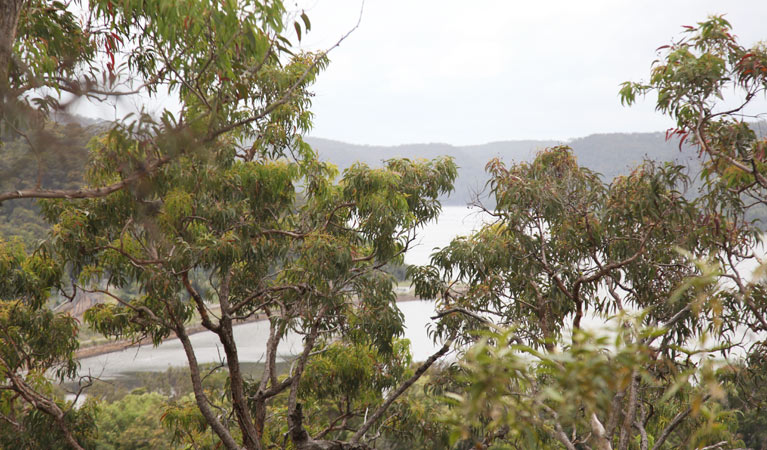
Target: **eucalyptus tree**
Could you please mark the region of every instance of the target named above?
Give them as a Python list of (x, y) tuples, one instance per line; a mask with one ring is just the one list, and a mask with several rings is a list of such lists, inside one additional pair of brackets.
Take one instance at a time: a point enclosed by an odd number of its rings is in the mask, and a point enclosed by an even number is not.
[[(486, 211), (491, 223), (434, 253), (429, 266), (410, 269), (418, 294), (425, 298), (438, 298), (436, 335), (462, 332), (464, 342), (472, 343), (459, 367), (462, 372), (453, 386), (446, 418), (454, 427), (453, 439), (487, 446), (499, 441), (517, 448), (596, 448), (600, 449), (723, 448), (744, 447), (738, 422), (744, 419), (753, 430), (754, 412), (765, 406), (758, 393), (743, 394), (741, 386), (757, 386), (763, 369), (766, 303), (762, 267), (753, 276), (746, 268), (760, 262), (757, 253), (762, 235), (747, 213), (765, 207), (765, 137), (760, 123), (747, 122), (762, 117), (754, 103), (767, 89), (767, 52), (761, 43), (747, 49), (739, 44), (723, 17), (713, 17), (685, 30), (684, 38), (660, 49), (648, 83), (625, 83), (620, 93), (623, 103), (634, 103), (638, 94), (657, 93), (657, 109), (673, 117), (678, 125), (667, 134), (697, 148), (704, 163), (701, 191), (685, 192), (690, 182), (682, 167), (646, 162), (628, 175), (605, 185), (597, 175), (579, 167), (567, 147), (543, 150), (532, 163), (505, 165), (495, 159), (487, 165), (496, 208)], [(731, 367), (745, 366), (746, 370), (720, 369), (736, 346), (748, 358)], [(724, 388), (735, 383), (740, 396), (729, 403)], [(725, 409), (728, 403), (752, 408), (746, 415)], [(755, 333), (752, 342), (741, 341), (746, 328)]]
[[(86, 268), (112, 265), (109, 248), (90, 249), (107, 260), (95, 263), (92, 255), (71, 253), (74, 244), (61, 236), (77, 236), (78, 212), (87, 208), (118, 207), (134, 213), (124, 233), (146, 231), (151, 242), (182, 225), (203, 233), (194, 237), (225, 243), (229, 239), (201, 229), (206, 222), (193, 217), (182, 224), (155, 223), (158, 212), (183, 215), (191, 192), (183, 188), (183, 181), (218, 188), (218, 195), (229, 195), (240, 174), (260, 190), (268, 185), (273, 198), (260, 198), (255, 191), (253, 201), (264, 201), (264, 208), (251, 212), (260, 219), (272, 215), (281, 227), (263, 235), (264, 239), (293, 237), (321, 254), (328, 243), (318, 232), (319, 226), (291, 220), (303, 208), (314, 208), (316, 214), (301, 213), (301, 220), (318, 220), (322, 197), (329, 203), (333, 170), (318, 163), (312, 151), (297, 137), (311, 126), (309, 85), (327, 62), (326, 53), (297, 52), (288, 37), (295, 32), (298, 38), (312, 26), (306, 14), (290, 15), (280, 0), (213, 2), (194, 0), (178, 2), (93, 1), (88, 3), (3, 0), (0, 4), (0, 133), (10, 139), (22, 138), (40, 163), (35, 180), (27, 180), (0, 195), (2, 203), (19, 199), (98, 199), (82, 205), (49, 204), (49, 215), (56, 220), (54, 239), (31, 252), (14, 243), (0, 242), (1, 294), (0, 311), (0, 425), (3, 438), (33, 446), (88, 446), (93, 432), (87, 409), (78, 411), (53, 397), (49, 375), (68, 376), (74, 374), (77, 324), (71, 317), (49, 311), (46, 303), (52, 291), (72, 296), (73, 277)], [(45, 157), (57, 148), (56, 136), (47, 128), (50, 115), (82, 97), (103, 104), (121, 98), (161, 99), (164, 94), (179, 99), (180, 111), (163, 110), (154, 117), (144, 114), (118, 121), (94, 144), (87, 185), (72, 189), (53, 189), (44, 185)], [(388, 225), (363, 224), (365, 236), (378, 236), (369, 265), (399, 252), (397, 240), (380, 233), (401, 233), (436, 213), (437, 204), (416, 196), (447, 189), (454, 176), (450, 163), (420, 164), (392, 163), (392, 171), (378, 175), (421, 184), (418, 191), (402, 189), (395, 212), (384, 207), (370, 214), (390, 213)], [(126, 316), (101, 309), (89, 315), (106, 331), (164, 338), (190, 317), (183, 306), (141, 329), (133, 316), (126, 329), (104, 318)], [(153, 255), (140, 261), (183, 255), (193, 264), (203, 264), (225, 284), (234, 286), (226, 272), (217, 272), (213, 267), (233, 266), (232, 272), (244, 276), (235, 254), (201, 262), (176, 248), (172, 255)], [(249, 447), (256, 445), (242, 400), (242, 383), (233, 383), (237, 417), (243, 425), (237, 436)], [(139, 274), (138, 267), (121, 274), (117, 264), (110, 273), (87, 272), (84, 277), (154, 280), (143, 288), (158, 296), (157, 278)], [(224, 208), (209, 220), (228, 221), (250, 220), (240, 205), (228, 209), (220, 205), (235, 198), (199, 199)], [(262, 305), (248, 302), (234, 306), (235, 316), (221, 317), (226, 331), (236, 316), (254, 314)], [(111, 232), (108, 221), (78, 231), (91, 233), (85, 244)], [(235, 445), (231, 432), (218, 419), (210, 421), (229, 446)], [(364, 263), (355, 254), (350, 261), (335, 260), (328, 273)], [(360, 211), (375, 203), (370, 196), (351, 192), (347, 203), (367, 201)], [(260, 268), (278, 269), (284, 263), (264, 253)], [(274, 244), (274, 250), (299, 259), (300, 251), (282, 244)], [(336, 218), (350, 207), (340, 207), (326, 218), (327, 226), (338, 225)], [(312, 280), (280, 280), (286, 284), (311, 286)], [(173, 274), (182, 282), (195, 268)], [(356, 279), (368, 280), (367, 270), (359, 269)], [(312, 291), (297, 287), (291, 291), (298, 296)], [(169, 179), (182, 183), (170, 193)], [(283, 327), (294, 326), (296, 317), (288, 317)], [(127, 216), (111, 211), (108, 216), (116, 220)], [(318, 335), (323, 329), (306, 321)], [(364, 237), (354, 244), (367, 248)], [(202, 317), (207, 325), (214, 323), (209, 316)], [(358, 178), (369, 172), (359, 167)], [(230, 222), (234, 234), (240, 227)], [(111, 284), (95, 285), (108, 290)]]
[[(764, 115), (755, 102), (767, 92), (767, 47), (763, 41), (749, 48), (740, 44), (731, 30), (731, 25), (722, 16), (714, 16), (694, 27), (688, 26), (682, 39), (659, 49), (660, 59), (653, 65), (649, 82), (625, 82), (620, 92), (622, 101), (633, 105), (638, 94), (657, 93), (657, 110), (675, 119), (676, 127), (668, 131), (668, 135), (678, 137), (681, 143), (687, 142), (696, 147), (703, 162), (707, 190), (712, 196), (710, 205), (728, 215), (730, 233), (749, 225), (743, 222), (739, 212), (754, 208), (761, 216), (767, 203), (767, 186), (765, 154), (767, 147), (767, 137), (762, 123), (758, 122)], [(731, 319), (740, 321), (755, 331), (767, 331), (767, 311), (765, 307), (764, 287), (762, 281), (751, 283), (748, 274), (741, 274), (732, 263), (728, 274), (735, 282), (738, 292), (731, 303), (740, 305), (739, 314)], [(729, 197), (727, 201), (717, 201), (724, 191)], [(733, 263), (737, 261), (737, 253), (722, 249), (733, 256)]]
[[(507, 166), (495, 159), (488, 164), (496, 207), (488, 211), (490, 222), (472, 235), (460, 237), (432, 255), (431, 265), (411, 270), (417, 293), (424, 298), (440, 298), (436, 334), (462, 332), (465, 342), (480, 342), (466, 353), (464, 390), (458, 392), (462, 407), (454, 410), (457, 427), (488, 426), (486, 439), (523, 440), (525, 446), (560, 446), (573, 449), (580, 445), (625, 449), (636, 441), (643, 448), (663, 448), (693, 441), (696, 445), (731, 440), (727, 433), (695, 434), (681, 420), (705, 406), (712, 422), (727, 420), (717, 416), (709, 370), (686, 356), (717, 350), (709, 348), (690, 349), (691, 342), (706, 336), (726, 349), (739, 324), (723, 320), (724, 295), (717, 290), (716, 276), (725, 260), (720, 248), (731, 248), (734, 254), (747, 253), (757, 236), (731, 227), (731, 219), (705, 207), (704, 200), (688, 200), (684, 194), (689, 180), (680, 166), (647, 162), (606, 185), (597, 174), (578, 166), (569, 147), (557, 147), (541, 151), (533, 162)], [(671, 411), (652, 407), (661, 398)], [(685, 429), (686, 438), (673, 433)], [(465, 419), (485, 417), (486, 422)]]
[[(685, 195), (688, 180), (681, 168), (647, 163), (607, 186), (594, 174), (578, 167), (567, 148), (543, 150), (532, 164), (522, 163), (507, 167), (495, 160), (488, 165), (491, 191), (497, 202), (490, 224), (470, 236), (457, 239), (433, 255), (432, 265), (411, 271), (421, 296), (441, 298), (436, 333), (464, 330), (464, 340), (478, 343), (467, 351), (449, 419), (455, 426), (454, 440), (481, 434), (480, 446), (499, 440), (520, 448), (730, 448), (744, 446), (735, 434), (741, 414), (724, 409), (728, 402), (721, 381), (746, 386), (756, 383), (764, 360), (765, 305), (764, 282), (758, 271), (754, 277), (744, 269), (755, 261), (761, 233), (746, 213), (765, 206), (764, 134), (749, 121), (762, 117), (752, 104), (767, 89), (767, 54), (763, 43), (747, 48), (739, 44), (725, 19), (716, 16), (686, 29), (683, 39), (661, 48), (648, 83), (625, 83), (620, 93), (623, 103), (634, 103), (638, 94), (657, 93), (657, 109), (678, 121), (668, 136), (697, 147), (704, 162), (702, 190)], [(747, 352), (746, 369), (721, 377), (708, 357), (726, 357), (733, 346)], [(755, 342), (739, 342), (745, 327), (756, 333)], [(736, 404), (753, 401), (759, 395), (740, 395)], [(607, 321), (607, 333), (593, 329)]]
[[(767, 205), (767, 190), (765, 156), (767, 145), (761, 101), (767, 89), (767, 47), (764, 42), (758, 42), (748, 47), (739, 42), (728, 21), (721, 16), (713, 16), (695, 26), (687, 26), (681, 39), (659, 49), (659, 58), (653, 63), (649, 80), (645, 82), (625, 82), (620, 92), (623, 103), (633, 104), (639, 95), (657, 94), (656, 109), (674, 119), (677, 125), (666, 133), (697, 148), (704, 165), (705, 196), (711, 207), (727, 215), (728, 221), (718, 225), (727, 233), (736, 234), (746, 226), (764, 230), (764, 212)], [(739, 416), (744, 425), (740, 428), (750, 445), (762, 445), (759, 427), (750, 426), (748, 422), (758, 421), (765, 404), (757, 386), (762, 384), (767, 345), (767, 302), (762, 259), (758, 258), (757, 270), (752, 272), (753, 264), (749, 266), (737, 265), (742, 256), (764, 254), (762, 249), (741, 251), (723, 246), (720, 252), (726, 256), (723, 271), (729, 282), (722, 298), (724, 303), (725, 321), (738, 324), (752, 332), (746, 356), (732, 365), (734, 369), (723, 376), (734, 397), (731, 401), (741, 409)], [(743, 217), (757, 217), (756, 223), (751, 223)]]
[[(99, 199), (46, 203), (46, 213), (56, 225), (52, 237), (63, 260), (71, 265), (77, 288), (102, 293), (115, 301), (96, 306), (86, 313), (86, 320), (106, 336), (138, 338), (149, 336), (156, 344), (172, 335), (181, 341), (188, 360), (197, 405), (205, 420), (227, 448), (263, 448), (265, 431), (275, 425), (268, 412), (270, 399), (287, 391), (287, 431), (297, 449), (316, 446), (305, 430), (299, 397), (302, 375), (312, 356), (340, 337), (374, 348), (383, 356), (392, 353), (392, 337), (402, 333), (402, 317), (395, 304), (391, 277), (379, 269), (388, 262), (400, 258), (411, 240), (414, 229), (439, 214), (438, 196), (450, 190), (457, 170), (449, 159), (431, 161), (391, 160), (380, 170), (357, 165), (346, 171), (338, 183), (334, 183), (335, 169), (319, 161), (298, 135), (285, 148), (271, 146), (261, 151), (238, 152), (234, 145), (224, 142), (202, 155), (186, 155), (147, 178), (149, 182), (139, 197), (127, 189)], [(222, 342), (229, 379), (228, 399), (221, 405), (202, 389), (202, 373), (185, 326), (194, 316)], [(266, 356), (263, 376), (252, 381), (243, 376), (232, 329), (236, 322), (260, 315), (270, 321), (269, 341), (248, 345), (263, 345)], [(303, 349), (284, 378), (276, 372), (277, 346), (289, 331), (303, 335)], [(95, 158), (104, 164), (93, 166), (92, 183), (106, 182), (116, 172), (109, 159)], [(122, 144), (127, 150), (135, 145), (125, 134), (115, 132), (106, 137), (96, 155)], [(191, 277), (207, 273), (210, 289), (205, 293), (192, 286)], [(125, 298), (119, 290), (139, 285), (138, 292)], [(237, 432), (222, 411), (230, 404)]]

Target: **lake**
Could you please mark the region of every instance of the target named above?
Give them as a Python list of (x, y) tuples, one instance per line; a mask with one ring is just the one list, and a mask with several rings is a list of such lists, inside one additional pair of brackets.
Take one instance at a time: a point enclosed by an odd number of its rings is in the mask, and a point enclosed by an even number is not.
[[(169, 367), (184, 366), (188, 363), (182, 347), (178, 339), (170, 339), (155, 347), (147, 345), (83, 359), (81, 361), (80, 375), (88, 374), (105, 378), (112, 378), (126, 372), (145, 371), (165, 371)], [(482, 216), (476, 211), (465, 207), (449, 206), (444, 208), (437, 222), (431, 223), (418, 231), (416, 241), (404, 258), (407, 264), (426, 265), (433, 250), (447, 245), (453, 237), (470, 233), (482, 224)], [(428, 328), (434, 313), (434, 304), (430, 301), (412, 301), (398, 304), (405, 317), (405, 337), (411, 340), (411, 350), (415, 361), (424, 360), (438, 348), (428, 336)], [(242, 362), (258, 362), (264, 359), (264, 351), (269, 329), (268, 322), (260, 321), (239, 325), (234, 328), (234, 336), (238, 346), (238, 354)], [(217, 338), (213, 333), (203, 332), (190, 336), (199, 363), (217, 362), (223, 359), (223, 351)], [(302, 350), (301, 337), (291, 333), (283, 340), (278, 348), (278, 354), (281, 359), (290, 359)]]
[[(80, 373), (109, 378), (131, 371), (163, 371), (172, 366), (186, 366), (187, 360), (179, 340), (171, 339), (156, 347), (147, 345), (93, 357), (82, 359)], [(437, 222), (429, 224), (419, 231), (415, 242), (404, 258), (407, 264), (426, 265), (434, 249), (444, 247), (457, 235), (465, 235), (481, 226), (484, 216), (466, 207), (449, 206), (444, 208)], [(427, 335), (435, 305), (430, 301), (413, 301), (398, 304), (405, 317), (405, 337), (411, 340), (413, 358), (417, 361), (424, 360), (438, 348)], [(244, 362), (257, 362), (263, 359), (265, 343), (268, 336), (268, 323), (261, 321), (236, 326), (234, 332), (240, 358)], [(223, 352), (215, 335), (206, 332), (194, 334), (190, 338), (195, 348), (198, 360), (202, 363), (217, 362), (223, 358)], [(288, 335), (278, 348), (280, 359), (288, 359), (300, 352), (302, 347), (300, 336)], [(598, 328), (604, 326), (604, 320), (588, 316), (584, 318), (584, 326)], [(751, 274), (758, 265), (754, 260), (738, 267), (745, 274)], [(743, 337), (747, 342), (754, 339), (748, 330), (742, 330)], [(764, 247), (758, 249), (759, 255), (765, 255)]]

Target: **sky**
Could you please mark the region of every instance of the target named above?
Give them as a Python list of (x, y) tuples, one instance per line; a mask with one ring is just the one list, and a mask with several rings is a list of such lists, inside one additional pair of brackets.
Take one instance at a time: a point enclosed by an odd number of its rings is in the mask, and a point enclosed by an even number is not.
[[(540, 1), (366, 0), (358, 28), (329, 54), (331, 62), (314, 87), (315, 125), (312, 136), (360, 144), (391, 145), (438, 142), (459, 145), (526, 139), (550, 139), (565, 140), (595, 133), (663, 131), (672, 125), (671, 120), (654, 111), (654, 99), (649, 97), (630, 108), (621, 106), (618, 94), (620, 82), (646, 80), (658, 47), (680, 37), (683, 25), (693, 25), (712, 14), (725, 14), (741, 43), (749, 46), (760, 40), (767, 40), (767, 1), (616, 0)], [(305, 10), (312, 23), (312, 30), (302, 41), (303, 48), (314, 50), (330, 48), (359, 21), (361, 0), (295, 0), (286, 4), (294, 11)]]
[[(357, 144), (394, 145), (417, 143), (441, 143), (471, 145), (498, 141), (532, 139), (564, 141), (597, 133), (666, 131), (674, 122), (654, 110), (654, 98), (649, 96), (630, 108), (622, 106), (617, 93), (622, 82), (647, 80), (658, 47), (681, 37), (682, 25), (693, 25), (713, 14), (724, 14), (743, 46), (767, 39), (767, 0), (540, 0), (534, 1), (488, 0), (284, 0), (287, 8), (295, 18), (304, 10), (310, 18), (313, 27), (300, 43), (305, 50), (321, 51), (334, 47), (341, 37), (353, 30), (329, 55), (331, 62), (313, 88), (314, 136)], [(111, 121), (145, 106), (149, 112), (179, 108), (175, 99), (163, 97), (147, 103), (145, 98), (123, 99), (115, 106), (80, 104), (74, 112)], [(767, 112), (767, 101), (761, 99), (752, 112)]]

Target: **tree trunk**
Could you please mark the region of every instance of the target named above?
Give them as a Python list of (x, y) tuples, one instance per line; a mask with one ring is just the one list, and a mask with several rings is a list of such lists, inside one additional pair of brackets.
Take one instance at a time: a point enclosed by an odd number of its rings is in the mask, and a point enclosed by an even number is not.
[(221, 322), (221, 328), (220, 339), (223, 345), (227, 360), (227, 365), (229, 370), (230, 386), (232, 397), (232, 402), (236, 418), (243, 435), (243, 444), (246, 449), (260, 449), (262, 448), (256, 427), (250, 413), (244, 391), (244, 385), (240, 367), (236, 345), (234, 341), (231, 319), (224, 317)]
[(362, 443), (338, 441), (316, 440), (312, 439), (304, 429), (303, 424), (302, 405), (297, 403), (288, 416), (288, 421), (290, 425), (290, 433), (291, 439), (297, 450), (370, 450), (370, 447)]
[(612, 447), (610, 441), (607, 437), (607, 434), (605, 429), (595, 413), (592, 413), (590, 422), (592, 434), (592, 439), (597, 450), (612, 450)]
[(639, 383), (639, 376), (635, 370), (632, 374), (632, 380), (629, 389), (629, 397), (628, 404), (625, 409), (624, 419), (622, 427), (620, 431), (619, 439), (618, 450), (628, 450), (632, 434), (637, 406)]
[(24, 5), (24, 0), (0, 0), (0, 98), (4, 97), (4, 92), (10, 87), (9, 80), (9, 70), (13, 48), (16, 38), (17, 28), (21, 12)]
[(176, 334), (183, 346), (188, 360), (193, 389), (197, 405), (206, 421), (221, 440), (225, 447), (230, 450), (240, 450), (239, 446), (233, 438), (229, 431), (218, 419), (208, 402), (208, 398), (204, 392), (198, 364), (195, 353), (185, 329), (182, 324), (176, 324)]

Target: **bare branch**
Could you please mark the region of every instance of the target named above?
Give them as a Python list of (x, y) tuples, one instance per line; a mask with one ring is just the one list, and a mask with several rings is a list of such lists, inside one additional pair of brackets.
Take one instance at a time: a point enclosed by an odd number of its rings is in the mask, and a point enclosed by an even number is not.
[(0, 203), (6, 200), (15, 199), (31, 198), (46, 199), (75, 199), (100, 198), (122, 189), (147, 175), (152, 173), (160, 167), (171, 161), (171, 157), (163, 157), (145, 165), (141, 170), (137, 171), (120, 181), (106, 186), (95, 188), (83, 188), (74, 190), (62, 189), (35, 189), (19, 190), (8, 192), (0, 193)]
[(201, 296), (194, 288), (191, 284), (188, 277), (188, 271), (182, 272), (182, 281), (187, 291), (196, 304), (196, 307), (201, 318), (201, 323), (208, 329), (216, 333), (220, 333), (220, 326), (213, 323), (210, 319), (207, 308)]
[(352, 443), (358, 443), (370, 427), (382, 416), (392, 403), (420, 378), (435, 362), (450, 350), (453, 342), (449, 340), (436, 352), (429, 357), (416, 371), (415, 373), (396, 390), (388, 396), (386, 400), (371, 416), (360, 428), (354, 435), (351, 440)]
[[(692, 412), (692, 405), (685, 410), (681, 412), (676, 415), (670, 423), (666, 427), (656, 441), (651, 450), (659, 450), (667, 439), (678, 425)], [(711, 397), (708, 394), (703, 397), (702, 402), (706, 401)]]

